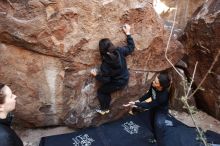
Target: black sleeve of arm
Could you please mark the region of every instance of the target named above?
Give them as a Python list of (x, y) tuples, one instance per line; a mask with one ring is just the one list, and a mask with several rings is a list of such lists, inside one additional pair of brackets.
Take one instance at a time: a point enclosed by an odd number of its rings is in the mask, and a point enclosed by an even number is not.
[(151, 93), (149, 92), (150, 90), (140, 98), (139, 99), (140, 102), (144, 101), (145, 100), (146, 100), (151, 97)]
[(163, 106), (167, 104), (168, 104), (168, 98), (167, 94), (163, 94), (158, 97), (156, 98), (158, 99), (151, 101), (153, 102), (148, 102), (150, 103), (143, 101), (144, 102), (135, 103), (136, 106), (143, 108), (150, 109), (157, 106)]
[(149, 89), (146, 94), (145, 94), (140, 98), (139, 99), (140, 102), (144, 101), (151, 97), (152, 95), (152, 90), (151, 92), (152, 88), (152, 84)]
[(159, 106), (159, 102), (155, 100), (153, 101), (148, 103), (144, 101), (145, 102), (135, 103), (136, 106), (147, 109), (150, 109), (154, 107)]
[(132, 39), (131, 35), (127, 35), (127, 46), (125, 46), (121, 48), (120, 47), (120, 51), (124, 54), (124, 56), (130, 55), (134, 50), (135, 46), (133, 38)]

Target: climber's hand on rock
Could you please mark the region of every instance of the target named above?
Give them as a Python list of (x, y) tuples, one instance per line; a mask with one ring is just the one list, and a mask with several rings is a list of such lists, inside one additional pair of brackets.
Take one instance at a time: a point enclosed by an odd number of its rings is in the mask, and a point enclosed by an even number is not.
[(89, 72), (94, 76), (98, 75), (97, 74), (97, 69), (93, 69)]
[(130, 35), (130, 25), (126, 24), (123, 25), (123, 30), (126, 35)]

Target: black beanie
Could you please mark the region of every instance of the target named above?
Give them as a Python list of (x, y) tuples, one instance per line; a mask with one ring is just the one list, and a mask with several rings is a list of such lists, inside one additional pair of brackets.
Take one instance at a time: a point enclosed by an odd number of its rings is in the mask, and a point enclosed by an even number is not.
[(160, 84), (163, 88), (164, 89), (168, 88), (170, 85), (170, 80), (168, 74), (162, 73), (158, 76), (158, 77)]

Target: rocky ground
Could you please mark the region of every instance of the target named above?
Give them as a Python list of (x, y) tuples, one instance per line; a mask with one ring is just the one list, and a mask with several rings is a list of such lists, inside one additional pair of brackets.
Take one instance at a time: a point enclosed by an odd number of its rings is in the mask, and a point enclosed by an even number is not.
[[(38, 146), (39, 144), (40, 138), (45, 136), (61, 134), (66, 133), (73, 132), (74, 130), (67, 127), (52, 127), (54, 128), (36, 129), (28, 129), (16, 128), (17, 133), (20, 135), (24, 143), (24, 146)], [(194, 116), (197, 122), (198, 126), (202, 128), (204, 130), (211, 130), (220, 133), (220, 121), (217, 120), (212, 117), (201, 111), (198, 111)], [(193, 123), (189, 115), (186, 113), (179, 112), (175, 111), (171, 111), (171, 114), (181, 121), (190, 126), (193, 126)]]

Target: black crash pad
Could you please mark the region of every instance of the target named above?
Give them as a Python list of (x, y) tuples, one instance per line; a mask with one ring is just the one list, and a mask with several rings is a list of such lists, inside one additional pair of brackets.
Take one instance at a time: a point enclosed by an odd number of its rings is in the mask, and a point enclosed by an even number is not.
[[(124, 118), (114, 122), (104, 124), (98, 127), (92, 127), (81, 130), (80, 131), (66, 134), (44, 137), (41, 138), (40, 146), (204, 146), (201, 141), (198, 140), (197, 135), (196, 129), (188, 126), (177, 120), (173, 117), (169, 115), (162, 115), (164, 114), (159, 115), (159, 122), (158, 127), (155, 127), (155, 131), (157, 136), (157, 143), (149, 143), (149, 138), (152, 138), (153, 134), (150, 130), (152, 128), (150, 124), (150, 117), (149, 110), (145, 112), (141, 113), (134, 116), (128, 116)], [(220, 146), (220, 134), (208, 130), (205, 134), (209, 143), (218, 144), (215, 146)]]
[(149, 129), (149, 124), (146, 124), (147, 121), (149, 116), (148, 112), (144, 112), (146, 113), (142, 113), (135, 116), (129, 116), (120, 120), (102, 125), (98, 127), (92, 127), (84, 129), (80, 131), (66, 134), (44, 137), (41, 139), (40, 146), (158, 146), (155, 144), (148, 143), (148, 139), (153, 136), (152, 135), (151, 131)]

